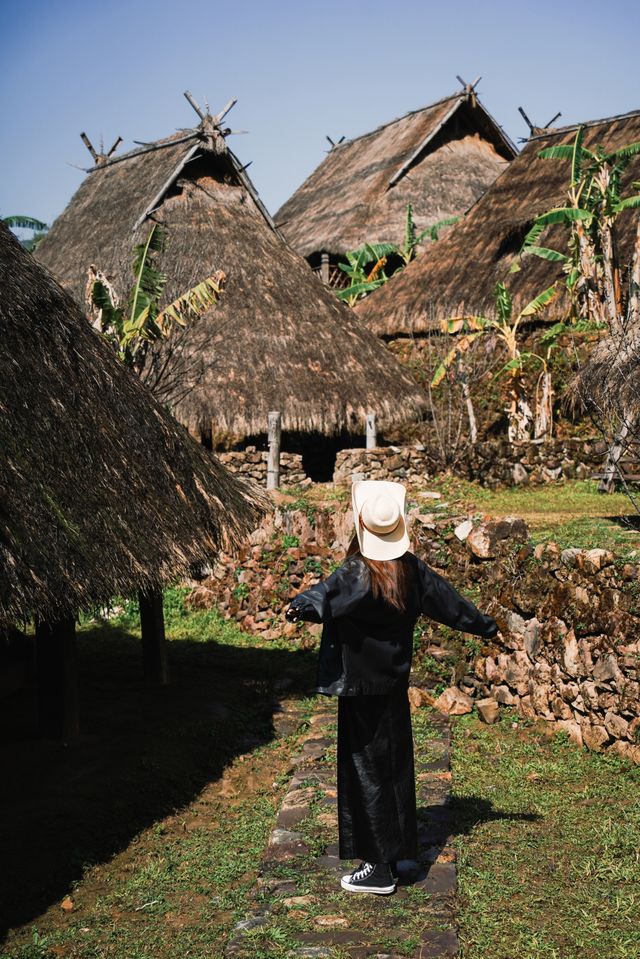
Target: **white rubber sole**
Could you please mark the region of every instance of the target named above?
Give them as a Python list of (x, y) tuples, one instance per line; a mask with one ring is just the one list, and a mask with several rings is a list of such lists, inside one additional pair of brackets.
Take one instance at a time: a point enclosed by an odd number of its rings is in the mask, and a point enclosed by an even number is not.
[(392, 894), (396, 889), (396, 885), (394, 884), (385, 887), (375, 886), (367, 886), (360, 884), (354, 885), (349, 882), (350, 876), (346, 876), (341, 878), (341, 887), (347, 891), (357, 893), (361, 892), (366, 893), (371, 893), (385, 895)]

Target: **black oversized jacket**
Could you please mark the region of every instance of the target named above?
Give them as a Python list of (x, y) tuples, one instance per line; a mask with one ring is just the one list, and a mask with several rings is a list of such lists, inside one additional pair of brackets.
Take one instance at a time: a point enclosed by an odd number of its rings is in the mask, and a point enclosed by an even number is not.
[(451, 584), (411, 553), (404, 555), (414, 570), (406, 611), (402, 613), (382, 601), (373, 597), (368, 567), (360, 556), (351, 557), (325, 580), (296, 596), (292, 603), (303, 620), (324, 623), (318, 662), (316, 691), (328, 695), (387, 694), (408, 683), (413, 647), (413, 630), (418, 617), (423, 614), (450, 627), (485, 637), (492, 637), (497, 631), (497, 625), (492, 618), (481, 613), (473, 604), (458, 593)]

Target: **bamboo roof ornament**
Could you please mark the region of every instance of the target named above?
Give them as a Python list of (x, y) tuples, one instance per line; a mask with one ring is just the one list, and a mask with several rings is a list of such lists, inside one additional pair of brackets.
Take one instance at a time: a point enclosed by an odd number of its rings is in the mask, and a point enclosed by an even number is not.
[[(563, 115), (559, 110), (546, 125), (542, 127), (536, 126), (529, 118), (522, 106), (518, 106), (518, 111), (523, 118), (529, 129), (531, 137), (539, 136), (547, 132), (552, 128), (554, 123)], [(520, 142), (526, 142), (526, 137), (525, 140)]]
[(118, 136), (109, 150), (105, 153), (101, 141), (101, 146), (100, 151), (96, 151), (86, 133), (84, 131), (80, 133), (80, 137), (93, 158), (96, 165), (101, 165), (108, 161), (123, 141), (121, 136)]
[(422, 416), (425, 411), (425, 395), (395, 358), (312, 273), (303, 259), (282, 239), (241, 162), (230, 149), (224, 119), (233, 101), (215, 116), (193, 101), (199, 125), (114, 157), (91, 169), (36, 254), (84, 308), (87, 271), (92, 264), (107, 276), (121, 302), (129, 289), (132, 247), (147, 237), (152, 223), (161, 223), (167, 231), (166, 249), (158, 260), (158, 268), (170, 277), (165, 292), (168, 302), (219, 269), (227, 275), (226, 289), (217, 306), (187, 327), (183, 349), (190, 391), (173, 411), (194, 435), (208, 438), (214, 432), (239, 439), (266, 433), (268, 412), (281, 411), (283, 432), (318, 433), (330, 436), (344, 432), (363, 433), (367, 412), (375, 409), (380, 429)]
[(276, 213), (275, 221), (289, 242), (317, 269), (320, 253), (328, 253), (335, 261), (365, 242), (392, 242), (400, 245), (403, 241), (407, 204), (411, 203), (418, 232), (448, 217), (463, 214), (490, 185), (517, 153), (515, 146), (479, 100), (476, 87), (481, 78), (477, 77), (471, 85), (458, 77), (463, 89), (443, 99), (384, 124), (370, 132), (335, 143), (328, 137), (331, 148), (321, 163)]

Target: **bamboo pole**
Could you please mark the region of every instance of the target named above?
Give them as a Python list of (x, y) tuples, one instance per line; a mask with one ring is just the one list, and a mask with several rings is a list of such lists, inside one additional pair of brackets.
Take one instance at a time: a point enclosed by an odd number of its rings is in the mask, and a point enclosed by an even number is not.
[(376, 448), (377, 443), (376, 414), (373, 412), (369, 412), (366, 417), (366, 449), (371, 449)]
[(280, 484), (280, 453), (281, 431), (281, 414), (277, 411), (271, 411), (268, 415), (268, 453), (267, 476), (267, 490), (277, 489)]

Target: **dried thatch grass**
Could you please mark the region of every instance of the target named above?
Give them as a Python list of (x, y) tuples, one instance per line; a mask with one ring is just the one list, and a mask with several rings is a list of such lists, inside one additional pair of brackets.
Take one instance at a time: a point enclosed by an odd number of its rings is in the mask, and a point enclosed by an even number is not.
[(52, 620), (108, 601), (114, 596), (162, 585), (189, 567), (234, 544), (255, 525), (264, 506), (261, 493), (232, 476), (167, 414), (117, 359), (72, 300), (0, 224), (0, 490), (0, 623), (10, 623), (35, 616)]
[(320, 251), (337, 255), (358, 247), (363, 241), (402, 243), (406, 205), (411, 201), (417, 228), (422, 229), (446, 217), (464, 213), (484, 192), (516, 154), (515, 148), (506, 135), (473, 94), (462, 92), (383, 125), (369, 133), (333, 147), (324, 160), (275, 215), (276, 223), (296, 250), (306, 257)]
[(628, 330), (616, 336), (608, 336), (597, 343), (587, 360), (569, 385), (567, 399), (573, 407), (580, 407), (590, 413), (598, 420), (609, 419), (615, 422), (621, 419), (636, 424), (640, 422), (640, 330)]
[(421, 415), (426, 401), (412, 378), (312, 273), (303, 259), (282, 241), (235, 156), (218, 136), (214, 150), (202, 127), (176, 142), (168, 140), (107, 162), (91, 170), (63, 214), (56, 221), (36, 254), (83, 304), (88, 265), (100, 266), (122, 296), (129, 283), (132, 245), (147, 234), (151, 223), (143, 214), (153, 205), (152, 219), (163, 223), (168, 233), (167, 248), (159, 267), (170, 276), (166, 297), (173, 298), (214, 270), (222, 269), (228, 278), (220, 304), (198, 321), (185, 339), (182, 361), (193, 387), (175, 409), (177, 417), (196, 434), (225, 431), (239, 437), (266, 432), (268, 410), (281, 410), (284, 430), (332, 434), (345, 430), (362, 430), (367, 410), (376, 410), (382, 428)]
[[(507, 168), (475, 206), (444, 238), (433, 244), (404, 270), (358, 305), (357, 313), (369, 329), (381, 336), (418, 335), (437, 329), (440, 320), (459, 314), (478, 314), (492, 310), (494, 283), (504, 279), (519, 253), (524, 236), (535, 218), (549, 208), (563, 203), (569, 179), (569, 163), (538, 159), (539, 150), (554, 145), (573, 142), (576, 126), (546, 132), (529, 140), (522, 152)], [(522, 271), (507, 278), (517, 310), (563, 274), (557, 265), (530, 255), (523, 262)], [(640, 139), (640, 110), (624, 116), (589, 123), (585, 130), (585, 146), (601, 144), (610, 150)], [(630, 256), (633, 239), (633, 217), (631, 212), (620, 217), (621, 251), (624, 259)], [(552, 320), (564, 316), (567, 306), (566, 297), (557, 297), (547, 314)], [(630, 181), (640, 176), (640, 161), (637, 157), (627, 170), (626, 179)], [(564, 234), (550, 233), (546, 245), (562, 243)]]

